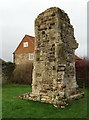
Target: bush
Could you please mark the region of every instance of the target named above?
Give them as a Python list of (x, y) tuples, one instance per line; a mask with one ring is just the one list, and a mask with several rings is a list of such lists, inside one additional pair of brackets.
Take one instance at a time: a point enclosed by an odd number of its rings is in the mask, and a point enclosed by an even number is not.
[(77, 82), (80, 88), (81, 87), (89, 87), (89, 60), (84, 58), (82, 60), (76, 61), (75, 68), (76, 66), (76, 76)]
[(2, 83), (10, 83), (11, 81), (12, 74), (15, 67), (15, 64), (11, 62), (5, 62), (3, 63), (2, 64)]
[(21, 64), (17, 65), (16, 66), (13, 72), (12, 79), (11, 78), (12, 82), (13, 83), (26, 84), (31, 84), (32, 82), (32, 76), (33, 66), (33, 62), (26, 62), (25, 64)]

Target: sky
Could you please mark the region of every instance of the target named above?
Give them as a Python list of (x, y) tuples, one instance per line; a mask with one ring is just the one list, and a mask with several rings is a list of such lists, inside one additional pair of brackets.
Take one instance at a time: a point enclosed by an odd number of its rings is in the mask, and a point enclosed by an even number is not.
[(77, 50), (76, 49), (76, 54), (81, 57), (86, 56), (87, 56), (87, 0), (0, 0), (0, 58), (2, 58), (6, 61), (13, 61), (13, 53), (21, 41), (23, 37), (27, 34), (28, 35), (35, 36), (34, 27), (34, 23), (35, 19), (37, 16), (38, 15), (45, 10), (51, 7), (58, 7), (65, 11), (68, 15), (70, 19), (70, 21), (74, 28), (74, 34), (76, 39), (79, 44), (79, 46)]

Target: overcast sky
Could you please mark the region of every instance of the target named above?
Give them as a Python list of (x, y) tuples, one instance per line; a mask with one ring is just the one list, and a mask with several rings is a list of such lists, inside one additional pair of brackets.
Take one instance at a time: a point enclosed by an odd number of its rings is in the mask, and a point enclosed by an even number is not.
[[(50, 7), (58, 7), (62, 9), (67, 13), (74, 28), (74, 32), (75, 36), (76, 39), (79, 44), (79, 48), (76, 50), (76, 54), (80, 56), (86, 56), (87, 54), (87, 0), (0, 0), (0, 57), (7, 61), (12, 61), (12, 56), (14, 51), (25, 35), (26, 34), (33, 36), (35, 36), (34, 33), (34, 21), (38, 14), (39, 14), (45, 10)], [(2, 53), (1, 50), (1, 41), (2, 43)]]

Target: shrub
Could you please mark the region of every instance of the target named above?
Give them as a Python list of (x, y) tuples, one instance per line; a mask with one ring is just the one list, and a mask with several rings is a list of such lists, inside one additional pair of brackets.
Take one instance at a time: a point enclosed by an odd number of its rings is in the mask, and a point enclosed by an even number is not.
[(10, 83), (11, 81), (12, 74), (15, 67), (15, 64), (11, 62), (5, 62), (3, 63), (2, 64), (2, 83)]
[(33, 62), (25, 62), (27, 63), (16, 65), (16, 66), (13, 72), (12, 79), (11, 79), (13, 83), (26, 84), (31, 84), (32, 82), (32, 76), (33, 66)]
[(89, 87), (89, 60), (84, 58), (82, 60), (76, 61), (75, 68), (76, 66), (76, 76), (77, 82), (80, 88), (81, 87)]

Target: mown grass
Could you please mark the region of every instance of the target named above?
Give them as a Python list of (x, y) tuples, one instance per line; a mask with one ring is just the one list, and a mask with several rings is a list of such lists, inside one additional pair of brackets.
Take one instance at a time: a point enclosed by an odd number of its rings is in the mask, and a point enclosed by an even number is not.
[(22, 100), (17, 98), (16, 96), (20, 95), (24, 93), (32, 91), (31, 90), (31, 86), (27, 85), (15, 85), (11, 84), (13, 85), (3, 85), (2, 94), (3, 92), (2, 97), (2, 117), (5, 118), (86, 118), (87, 116), (87, 90), (89, 93), (89, 89), (83, 89), (83, 90), (85, 93), (85, 97), (79, 100), (74, 101), (67, 107), (65, 109), (55, 108), (53, 105), (49, 104), (42, 103), (28, 100)]

